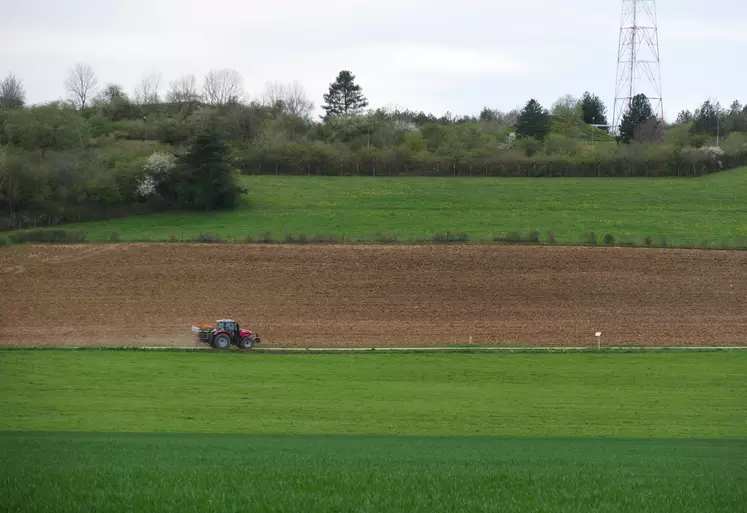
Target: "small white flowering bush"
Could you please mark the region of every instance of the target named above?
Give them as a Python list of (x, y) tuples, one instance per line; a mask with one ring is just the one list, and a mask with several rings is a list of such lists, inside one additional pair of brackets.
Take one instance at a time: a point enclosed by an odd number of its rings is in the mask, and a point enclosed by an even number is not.
[(156, 193), (156, 183), (152, 176), (146, 176), (139, 184), (137, 190), (138, 195), (142, 197), (150, 197)]
[(707, 147), (703, 147), (702, 149), (706, 155), (710, 158), (715, 158), (724, 155), (724, 151), (719, 147), (714, 146), (711, 146)]
[(146, 198), (155, 195), (157, 186), (169, 177), (176, 164), (176, 159), (174, 155), (166, 153), (154, 152), (147, 160), (143, 167), (145, 174), (143, 179), (139, 184), (137, 190), (139, 195)]

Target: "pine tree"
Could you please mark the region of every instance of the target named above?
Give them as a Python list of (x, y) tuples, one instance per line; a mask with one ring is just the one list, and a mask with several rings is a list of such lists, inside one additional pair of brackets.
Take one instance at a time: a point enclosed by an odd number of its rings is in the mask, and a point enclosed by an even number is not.
[(222, 209), (234, 207), (238, 201), (240, 194), (246, 191), (239, 187), (235, 169), (231, 166), (228, 147), (214, 129), (208, 127), (200, 131), (192, 141), (186, 154), (180, 156), (173, 177), (166, 185), (175, 204), (182, 208), (200, 210)]
[(675, 123), (678, 124), (688, 124), (692, 122), (693, 118), (693, 114), (688, 110), (683, 110), (678, 113)]
[(650, 102), (645, 94), (638, 94), (632, 100), (621, 121), (618, 138), (627, 144), (635, 140), (649, 140), (657, 136), (658, 132), (655, 128), (658, 123), (657, 119), (653, 112)]
[(582, 115), (584, 123), (592, 125), (607, 125), (608, 121), (606, 117), (606, 108), (601, 99), (597, 96), (586, 91), (581, 100), (581, 105)]
[(545, 138), (549, 133), (551, 129), (551, 120), (549, 112), (543, 108), (541, 104), (534, 99), (531, 99), (522, 110), (517, 118), (515, 130), (518, 136), (534, 138), (541, 140)]
[(355, 77), (350, 71), (344, 70), (338, 74), (335, 82), (331, 83), (329, 88), (329, 92), (323, 96), (325, 104), (321, 107), (325, 110), (324, 120), (336, 116), (350, 114), (355, 114), (368, 106), (368, 100), (363, 96), (361, 87), (354, 82)]
[(736, 115), (741, 113), (743, 109), (743, 108), (739, 100), (734, 100), (731, 105), (729, 110), (729, 114), (732, 115)]
[(721, 122), (720, 118), (723, 114), (720, 104), (717, 101), (715, 104), (708, 100), (703, 103), (703, 104), (694, 117), (691, 132), (694, 134), (706, 134), (715, 136), (719, 131)]

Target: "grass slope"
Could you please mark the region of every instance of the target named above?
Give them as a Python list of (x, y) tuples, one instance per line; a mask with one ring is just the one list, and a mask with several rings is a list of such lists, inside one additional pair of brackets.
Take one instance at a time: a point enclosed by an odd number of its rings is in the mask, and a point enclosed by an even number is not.
[(256, 434), (345, 434), (475, 436), (595, 436), (674, 438), (747, 438), (747, 383), (743, 378), (747, 363), (747, 353), (567, 354), (415, 354), (295, 355), (78, 351), (0, 351), (0, 430), (251, 433)]
[(2, 509), (6, 511), (105, 512), (132, 511), (189, 512), (225, 511), (308, 512), (487, 512), (548, 511), (576, 513), (605, 511), (662, 513), (669, 512), (743, 511), (747, 498), (747, 441), (709, 441), (522, 439), (458, 438), (163, 435), (57, 434), (0, 434)]
[(91, 240), (107, 242), (115, 231), (122, 240), (168, 240), (171, 235), (186, 238), (209, 232), (240, 240), (270, 232), (279, 240), (288, 233), (312, 237), (317, 234), (344, 236), (348, 239), (375, 240), (380, 233), (406, 240), (430, 237), (437, 233), (465, 232), (473, 239), (490, 238), (514, 231), (524, 234), (537, 229), (546, 239), (548, 231), (554, 232), (559, 243), (583, 243), (588, 232), (596, 232), (600, 240), (607, 232), (617, 239), (640, 243), (647, 237), (666, 237), (670, 244), (687, 245), (742, 243), (747, 240), (747, 167), (694, 179), (673, 179), (669, 178), (635, 179), (383, 178), (285, 177), (262, 176), (244, 177), (244, 183), (250, 191), (251, 204), (233, 212), (213, 213), (170, 213), (72, 225), (70, 229), (86, 230)]

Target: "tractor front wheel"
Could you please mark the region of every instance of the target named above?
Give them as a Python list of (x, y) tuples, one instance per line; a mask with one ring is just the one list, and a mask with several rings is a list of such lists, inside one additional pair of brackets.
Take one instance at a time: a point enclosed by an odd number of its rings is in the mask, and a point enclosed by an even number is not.
[(239, 347), (242, 349), (252, 349), (254, 342), (254, 340), (250, 337), (243, 337), (239, 342)]
[(229, 349), (231, 342), (230, 338), (226, 333), (222, 333), (213, 338), (213, 347), (217, 349)]

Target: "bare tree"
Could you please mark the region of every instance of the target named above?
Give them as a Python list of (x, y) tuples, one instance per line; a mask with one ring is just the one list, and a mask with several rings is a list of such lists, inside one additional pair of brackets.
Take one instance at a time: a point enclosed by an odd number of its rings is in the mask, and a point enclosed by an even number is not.
[(135, 89), (134, 97), (137, 104), (154, 104), (160, 102), (159, 91), (161, 80), (161, 74), (154, 72), (147, 75), (145, 75), (140, 83)]
[(262, 105), (269, 107), (275, 107), (281, 105), (285, 98), (285, 86), (279, 82), (267, 82), (261, 98)]
[(170, 89), (166, 96), (168, 103), (185, 104), (195, 103), (200, 100), (200, 96), (197, 90), (197, 83), (195, 75), (185, 75), (170, 83)]
[(85, 108), (88, 100), (94, 93), (98, 80), (91, 66), (89, 65), (78, 64), (69, 70), (68, 77), (65, 81), (65, 86), (70, 96), (71, 101), (80, 109)]
[(0, 109), (10, 109), (23, 107), (25, 103), (26, 93), (21, 81), (19, 80), (11, 73), (0, 83)]
[(244, 94), (242, 77), (236, 70), (230, 69), (222, 69), (220, 70), (212, 70), (207, 74), (203, 88), (203, 94), (205, 101), (212, 105), (225, 105), (231, 103), (238, 103), (242, 98)]
[(303, 86), (299, 82), (295, 81), (294, 82), (285, 87), (285, 102), (286, 112), (291, 115), (305, 118), (309, 118), (314, 108), (313, 102), (309, 99)]
[(266, 84), (262, 99), (262, 103), (267, 106), (277, 108), (285, 114), (299, 117), (308, 118), (313, 110), (314, 106), (313, 102), (309, 99), (303, 86), (299, 82), (295, 81), (293, 83), (285, 85), (277, 82), (271, 82)]

